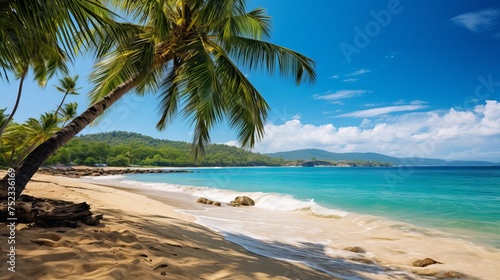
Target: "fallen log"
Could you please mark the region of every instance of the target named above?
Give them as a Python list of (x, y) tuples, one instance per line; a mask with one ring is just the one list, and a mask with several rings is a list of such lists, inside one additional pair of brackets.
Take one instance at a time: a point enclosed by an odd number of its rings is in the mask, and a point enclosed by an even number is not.
[[(40, 227), (78, 227), (80, 223), (93, 226), (97, 225), (103, 217), (103, 215), (94, 215), (90, 210), (90, 206), (85, 202), (79, 203), (75, 203), (68, 201), (32, 197), (27, 195), (21, 195), (14, 205), (9, 208), (8, 201), (0, 201), (0, 221), (4, 222), (13, 221), (12, 218), (16, 218), (15, 223), (24, 223)], [(10, 211), (13, 207), (14, 212)]]

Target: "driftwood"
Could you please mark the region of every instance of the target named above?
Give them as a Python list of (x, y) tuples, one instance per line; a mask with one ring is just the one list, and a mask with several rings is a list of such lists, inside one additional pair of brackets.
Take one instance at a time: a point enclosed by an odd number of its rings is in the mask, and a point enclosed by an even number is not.
[(103, 217), (103, 215), (94, 215), (90, 210), (90, 206), (85, 202), (76, 204), (68, 201), (39, 198), (25, 195), (21, 195), (14, 206), (15, 214), (9, 213), (8, 202), (6, 201), (0, 201), (0, 222), (11, 221), (6, 219), (16, 217), (15, 223), (26, 223), (34, 226), (43, 227), (78, 227), (80, 221), (83, 224), (94, 226), (98, 224)]

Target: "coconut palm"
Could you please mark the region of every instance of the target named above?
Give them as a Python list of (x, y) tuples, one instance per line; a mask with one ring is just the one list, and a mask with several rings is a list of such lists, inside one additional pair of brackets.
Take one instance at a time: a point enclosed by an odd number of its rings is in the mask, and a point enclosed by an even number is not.
[(57, 90), (65, 94), (61, 102), (55, 112), (55, 115), (57, 115), (63, 104), (67, 95), (78, 95), (80, 94), (76, 91), (80, 89), (81, 88), (76, 88), (76, 84), (79, 77), (79, 75), (75, 75), (77, 76), (71, 77), (67, 76), (59, 80), (60, 85), (59, 86), (55, 86)]
[(2, 124), (5, 123), (8, 117), (8, 113), (7, 115), (5, 114), (6, 108), (2, 109), (0, 109), (0, 126), (4, 125)]
[(77, 112), (78, 104), (75, 102), (70, 102), (72, 103), (65, 104), (60, 113), (59, 112), (60, 119), (63, 123), (62, 124), (63, 128), (67, 122), (72, 120), (77, 116)]
[(57, 126), (59, 121), (57, 117), (54, 113), (43, 113), (39, 119), (29, 118), (22, 126), (23, 131), (26, 136), (28, 140), (26, 144), (28, 145), (24, 151), (18, 156), (17, 160), (14, 164), (14, 166), (19, 165), (27, 155), (33, 151), (39, 144), (44, 142), (61, 129)]
[(38, 147), (30, 154), (16, 172), (16, 193), (20, 194), (29, 180), (43, 162), (60, 147), (73, 137), (126, 93), (133, 89), (140, 95), (148, 91), (157, 93), (161, 101), (158, 129), (162, 129), (179, 113), (190, 120), (194, 126), (193, 152), (196, 157), (202, 155), (206, 144), (210, 142), (209, 131), (226, 116), (229, 120), (229, 124), (237, 130), (240, 143), (245, 147), (252, 147), (263, 135), (265, 121), (269, 107), (265, 100), (238, 67), (243, 67), (250, 70), (261, 69), (273, 74), (277, 72), (286, 77), (293, 77), (297, 84), (315, 79), (314, 62), (308, 58), (289, 49), (261, 40), (270, 34), (270, 19), (260, 7), (247, 13), (245, 0), (182, 0), (178, 1), (166, 0), (119, 0), (109, 2), (122, 9), (139, 24), (123, 24), (113, 32), (127, 35), (122, 38), (102, 37), (97, 52), (101, 60), (91, 78), (97, 84), (91, 94), (93, 105), (56, 134)]
[(27, 146), (28, 139), (23, 126), (12, 121), (6, 128), (0, 140), (0, 165), (9, 166), (13, 166), (16, 161), (18, 157)]
[(14, 116), (18, 108), (23, 86), (29, 70), (32, 70), (36, 81), (43, 87), (48, 79), (58, 70), (67, 73), (66, 62), (76, 54), (80, 46), (88, 47), (96, 34), (89, 31), (95, 27), (113, 24), (108, 14), (108, 10), (97, 1), (93, 0), (52, 0), (48, 5), (45, 1), (31, 0), (18, 1), (12, 0), (0, 0), (0, 79), (8, 79), (11, 72), (19, 81), (19, 86), (15, 104), (6, 122), (0, 128), (0, 135)]

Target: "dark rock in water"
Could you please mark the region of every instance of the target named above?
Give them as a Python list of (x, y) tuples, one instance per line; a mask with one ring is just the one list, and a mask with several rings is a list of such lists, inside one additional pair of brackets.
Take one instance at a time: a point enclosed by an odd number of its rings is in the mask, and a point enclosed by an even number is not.
[[(221, 206), (221, 203), (220, 202), (216, 202), (205, 198), (204, 197), (200, 197), (197, 201), (198, 203), (214, 205), (217, 206)], [(237, 206), (239, 206), (238, 204)]]
[(425, 267), (434, 264), (441, 264), (443, 263), (434, 260), (430, 258), (426, 258), (422, 260), (418, 260), (413, 263), (414, 266), (419, 267)]
[(203, 197), (200, 197), (197, 201), (198, 203), (207, 204), (207, 199)]
[(346, 251), (348, 251), (358, 253), (366, 253), (366, 252), (363, 248), (355, 246), (353, 247), (347, 247), (343, 249)]
[(237, 196), (234, 201), (240, 205), (249, 206), (254, 206), (255, 204), (255, 203), (252, 199), (247, 196)]
[(240, 204), (234, 201), (232, 201), (227, 205), (234, 207), (239, 207), (240, 205)]

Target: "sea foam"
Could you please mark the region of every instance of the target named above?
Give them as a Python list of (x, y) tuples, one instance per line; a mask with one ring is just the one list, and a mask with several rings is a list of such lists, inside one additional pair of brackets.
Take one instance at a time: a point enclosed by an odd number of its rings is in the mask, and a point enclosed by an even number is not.
[(224, 203), (228, 203), (233, 200), (237, 196), (247, 196), (251, 198), (255, 201), (255, 207), (275, 211), (299, 211), (316, 216), (327, 218), (341, 218), (347, 216), (349, 213), (345, 211), (324, 207), (316, 203), (314, 199), (306, 200), (296, 199), (291, 195), (275, 193), (257, 192), (240, 192), (229, 190), (206, 187), (191, 186), (165, 183), (149, 183), (130, 180), (125, 180), (120, 182), (131, 186), (162, 191), (166, 191), (187, 194), (197, 198), (202, 197), (215, 201)]

